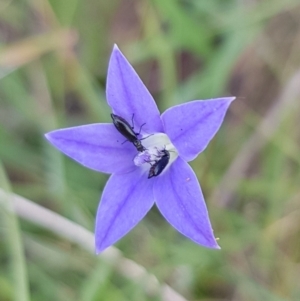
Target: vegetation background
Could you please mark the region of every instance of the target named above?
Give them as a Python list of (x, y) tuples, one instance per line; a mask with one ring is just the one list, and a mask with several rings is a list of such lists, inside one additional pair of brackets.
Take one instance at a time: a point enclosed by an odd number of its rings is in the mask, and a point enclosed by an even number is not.
[[(142, 300), (277, 301), (300, 300), (300, 117), (300, 0), (110, 0), (0, 0), (0, 237), (0, 301), (39, 300), (129, 301)], [(44, 139), (44, 133), (59, 128), (98, 122), (111, 122), (105, 98), (105, 83), (108, 61), (114, 42), (118, 45), (135, 68), (156, 100), (161, 111), (176, 104), (191, 100), (233, 95), (239, 97), (230, 108), (222, 128), (206, 150), (192, 163), (205, 195), (213, 226), (223, 250), (215, 251), (198, 246), (175, 231), (154, 208), (140, 224), (116, 245), (120, 252), (113, 248), (97, 258), (93, 253), (91, 233), (80, 227), (93, 231), (96, 210), (102, 190), (108, 177), (85, 168), (61, 154)], [(145, 267), (147, 274), (138, 266)]]

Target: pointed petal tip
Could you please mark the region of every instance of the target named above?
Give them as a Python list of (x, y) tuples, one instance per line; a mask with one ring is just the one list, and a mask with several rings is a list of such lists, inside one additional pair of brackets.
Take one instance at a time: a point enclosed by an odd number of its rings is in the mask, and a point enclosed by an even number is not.
[(52, 132), (47, 132), (49, 133), (45, 133), (44, 136), (47, 140), (50, 140), (50, 133)]
[(194, 238), (188, 237), (192, 240), (198, 244), (200, 244), (200, 245), (210, 249), (220, 250), (222, 248), (218, 245), (217, 240), (218, 239), (213, 239), (212, 237), (208, 240), (205, 242), (206, 241), (201, 241), (193, 239)]
[(55, 134), (60, 130), (54, 130), (50, 132), (44, 134), (44, 136), (47, 140), (49, 142), (54, 145), (55, 145), (56, 139), (57, 136)]
[(121, 55), (122, 56), (124, 56), (120, 49), (119, 48), (117, 44), (114, 44), (113, 47), (111, 54), (111, 59), (113, 58), (117, 58)]
[(216, 239), (213, 241), (209, 240), (211, 241), (207, 242), (209, 241), (205, 242), (201, 241), (203, 242), (195, 241), (195, 240), (191, 238), (191, 240), (192, 240), (198, 244), (207, 248), (211, 249), (220, 250), (221, 248), (218, 244), (216, 240)]
[(219, 238), (214, 238), (214, 242), (215, 243), (211, 244), (210, 248), (218, 250), (222, 249), (221, 248), (218, 243), (217, 240), (218, 242)]
[(227, 96), (229, 97), (217, 98), (215, 99), (217, 100), (221, 100), (227, 102), (229, 103), (227, 104), (229, 104), (238, 98), (234, 96)]
[(114, 50), (119, 50), (119, 48), (117, 44), (115, 43), (114, 42), (113, 49)]
[(217, 250), (221, 250), (221, 247), (216, 243), (212, 248)]
[(49, 133), (45, 133), (44, 136), (50, 143), (54, 143), (52, 142), (53, 140), (53, 138), (51, 134), (53, 133), (51, 132), (47, 132)]
[(106, 245), (100, 242), (99, 243), (96, 239), (95, 244), (95, 251), (96, 255), (98, 255), (108, 248), (111, 245)]
[(228, 96), (226, 97), (222, 97), (214, 98), (205, 100), (201, 100), (205, 102), (206, 101), (217, 101), (217, 102), (221, 101), (221, 102), (230, 104), (232, 102), (238, 98), (234, 96)]
[(100, 253), (104, 251), (104, 250), (96, 247), (95, 249), (95, 253), (96, 255), (100, 255)]

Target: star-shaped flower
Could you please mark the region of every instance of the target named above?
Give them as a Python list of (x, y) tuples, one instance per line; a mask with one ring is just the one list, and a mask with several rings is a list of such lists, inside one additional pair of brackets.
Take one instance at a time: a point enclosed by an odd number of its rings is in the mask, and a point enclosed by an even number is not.
[[(109, 63), (106, 89), (107, 101), (112, 110), (112, 116), (114, 123), (106, 124), (93, 124), (57, 130), (46, 134), (46, 138), (57, 148), (68, 156), (87, 167), (111, 175), (104, 189), (96, 217), (95, 236), (96, 252), (99, 253), (117, 241), (130, 231), (142, 219), (155, 203), (161, 213), (171, 225), (181, 233), (197, 243), (210, 248), (219, 248), (214, 236), (203, 195), (195, 174), (187, 162), (196, 158), (198, 154), (204, 150), (221, 125), (227, 110), (234, 97), (212, 99), (203, 101), (199, 100), (191, 101), (168, 109), (161, 116), (152, 97), (132, 67), (115, 45)], [(127, 137), (128, 142), (123, 143)]]

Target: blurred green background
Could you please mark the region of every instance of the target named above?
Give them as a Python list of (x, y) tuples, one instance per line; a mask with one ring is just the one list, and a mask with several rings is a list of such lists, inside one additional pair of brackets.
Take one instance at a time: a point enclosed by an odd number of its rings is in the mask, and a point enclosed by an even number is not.
[(300, 300), (300, 76), (300, 0), (110, 0), (0, 0), (0, 185), (2, 193), (0, 203), (0, 300), (82, 300), (86, 301), (107, 300), (182, 300), (175, 297), (169, 299), (144, 287), (144, 279), (130, 280), (130, 267), (122, 274), (117, 266), (125, 262), (112, 263), (87, 251), (70, 240), (52, 232), (51, 224), (47, 230), (30, 219), (32, 212), (25, 208), (29, 217), (24, 219), (10, 212), (12, 192), (53, 211), (92, 231), (99, 198), (108, 176), (87, 169), (65, 157), (44, 140), (43, 133), (59, 128), (97, 122), (110, 122), (109, 110), (105, 100), (105, 84), (108, 60), (113, 44), (117, 44), (137, 71), (156, 100), (161, 111), (173, 105), (191, 100), (234, 95), (238, 98), (230, 108), (222, 128), (206, 150), (191, 164), (202, 186), (215, 232), (222, 250), (218, 251), (206, 249), (195, 244), (175, 231), (154, 208), (140, 224), (116, 245), (124, 256), (145, 267), (148, 272), (155, 275), (162, 285), (166, 283), (188, 300), (279, 301)]

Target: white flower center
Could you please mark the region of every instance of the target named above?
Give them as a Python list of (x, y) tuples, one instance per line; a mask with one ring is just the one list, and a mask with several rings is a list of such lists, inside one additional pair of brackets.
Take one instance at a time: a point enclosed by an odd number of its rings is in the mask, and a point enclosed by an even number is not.
[[(171, 142), (168, 136), (164, 133), (158, 133), (143, 137), (142, 143), (146, 150), (138, 153), (134, 159), (134, 164), (150, 172), (150, 169), (156, 167), (155, 171), (153, 176), (156, 176), (157, 171), (161, 169), (163, 170), (158, 174), (165, 172), (178, 156), (178, 152), (174, 145)], [(166, 162), (165, 159), (166, 155), (170, 157), (165, 167), (162, 166), (164, 165), (162, 159), (164, 157), (164, 162)]]

